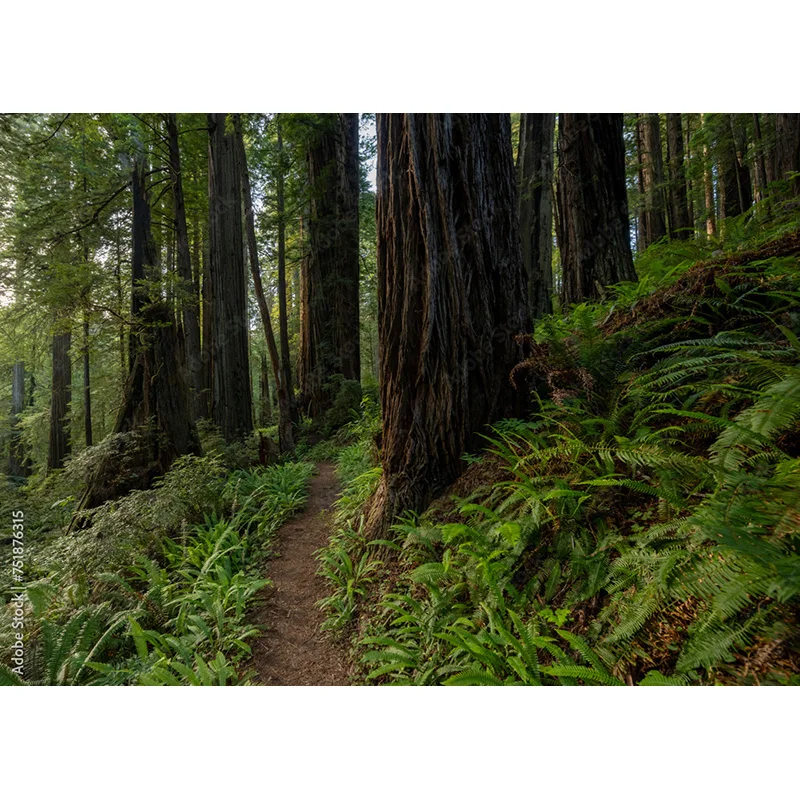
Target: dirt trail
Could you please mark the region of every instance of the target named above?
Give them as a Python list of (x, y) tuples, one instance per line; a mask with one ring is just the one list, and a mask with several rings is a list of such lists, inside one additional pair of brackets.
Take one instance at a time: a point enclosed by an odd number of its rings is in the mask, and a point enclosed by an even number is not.
[(278, 533), (276, 548), (279, 555), (268, 563), (267, 574), (274, 584), (264, 590), (265, 604), (255, 611), (253, 623), (266, 626), (266, 633), (256, 640), (251, 640), (253, 651), (252, 667), (258, 672), (258, 682), (264, 685), (348, 685), (348, 660), (344, 648), (331, 640), (330, 635), (319, 630), (325, 614), (316, 607), (316, 602), (326, 594), (326, 584), (316, 573), (319, 565), (313, 554), (327, 543), (330, 532), (330, 509), (337, 496), (338, 485), (332, 464), (321, 463), (309, 486), (309, 499), (305, 510), (282, 526)]

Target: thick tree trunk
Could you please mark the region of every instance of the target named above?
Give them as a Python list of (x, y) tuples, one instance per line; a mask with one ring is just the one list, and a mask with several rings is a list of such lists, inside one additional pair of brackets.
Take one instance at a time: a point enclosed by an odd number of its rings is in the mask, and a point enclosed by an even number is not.
[(19, 418), (25, 406), (25, 373), (24, 362), (20, 361), (14, 364), (12, 376), (12, 400), (10, 420), (10, 426), (11, 430), (8, 469), (9, 475), (13, 477), (27, 477), (30, 473), (30, 466), (23, 442)]
[(281, 383), (286, 392), (291, 420), (296, 421), (297, 414), (292, 375), (289, 346), (286, 267), (286, 229), (285, 206), (285, 178), (286, 168), (280, 115), (277, 116), (276, 125), (278, 156), (276, 188), (278, 235), (278, 295), (279, 317), (279, 333), (282, 379)]
[(382, 534), (398, 513), (408, 510), (419, 512), (458, 476), (464, 466), (461, 455), (479, 445), (478, 433), (489, 423), (514, 410), (515, 398), (508, 375), (521, 356), (516, 337), (530, 328), (516, 211), (517, 202), (509, 117), (501, 114), (378, 114), (377, 211), (383, 476), (368, 517), (367, 530), (372, 537)]
[(52, 345), (52, 381), (50, 423), (47, 470), (62, 469), (65, 460), (71, 451), (69, 416), (71, 400), (71, 331), (54, 334)]
[[(776, 142), (775, 153), (777, 180), (785, 180), (789, 174), (800, 172), (800, 114), (775, 114), (775, 124)], [(800, 177), (796, 177), (790, 180), (790, 190), (795, 195), (800, 195)]]
[(667, 235), (664, 194), (664, 181), (659, 114), (639, 114), (641, 128), (642, 154), (642, 167), (644, 182), (644, 193), (646, 224), (645, 248)]
[(279, 412), (279, 446), (282, 453), (294, 451), (294, 444), (292, 432), (291, 408), (277, 347), (263, 286), (256, 240), (254, 214), (249, 174), (240, 118), (236, 114), (235, 123), (237, 154), (241, 176), (244, 204), (246, 234), (249, 254), (250, 269), (260, 315), (271, 360), (278, 398)]
[(564, 306), (603, 296), (606, 287), (621, 281), (637, 279), (631, 254), (622, 119), (622, 114), (560, 114), (559, 119), (559, 138), (558, 200), (562, 269), (561, 299)]
[(248, 324), (243, 242), (240, 173), (236, 152), (236, 137), (224, 114), (209, 114), (209, 152), (211, 267), (214, 336), (213, 357), (212, 419), (219, 427), (226, 441), (231, 442), (247, 436), (253, 430), (248, 349)]
[(340, 374), (347, 380), (360, 381), (359, 277), (358, 202), (359, 195), (358, 114), (323, 114), (320, 128), (312, 136), (308, 152), (309, 179), (311, 187), (311, 213), (309, 223), (309, 253), (303, 264), (306, 273), (303, 280), (304, 324), (299, 379), (303, 406), (313, 419), (329, 408), (333, 399), (326, 386), (333, 375)]
[(178, 295), (178, 307), (182, 315), (183, 336), (190, 395), (190, 413), (194, 421), (202, 417), (201, 395), (203, 384), (198, 297), (198, 291), (193, 275), (184, 197), (178, 130), (176, 114), (166, 114), (166, 125), (168, 137), (170, 170), (172, 182), (173, 206), (174, 221), (177, 241), (177, 271), (182, 284)]
[(555, 120), (555, 114), (544, 114), (522, 113), (520, 123), (520, 138), (517, 165), (517, 177), (519, 189), (519, 216), (523, 263), (527, 277), (529, 310), (534, 320), (552, 312), (553, 275), (552, 268), (552, 232), (553, 216), (552, 209), (553, 143)]
[(667, 144), (669, 163), (670, 233), (673, 238), (684, 240), (691, 238), (693, 227), (693, 222), (690, 215), (687, 200), (687, 189), (684, 158), (683, 131), (680, 112), (676, 114), (666, 114), (667, 130)]

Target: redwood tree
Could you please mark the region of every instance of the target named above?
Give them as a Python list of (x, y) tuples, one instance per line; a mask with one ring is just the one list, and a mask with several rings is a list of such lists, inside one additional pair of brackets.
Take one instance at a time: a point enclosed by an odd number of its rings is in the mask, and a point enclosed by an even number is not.
[(601, 296), (605, 287), (623, 280), (637, 280), (631, 253), (623, 135), (622, 114), (559, 114), (558, 161), (558, 202), (562, 271), (561, 299), (565, 306)]
[(669, 172), (669, 210), (670, 234), (672, 238), (685, 240), (691, 238), (693, 223), (689, 211), (684, 156), (683, 131), (681, 113), (670, 113), (666, 115), (667, 131), (667, 145)]
[(538, 318), (552, 311), (551, 297), (553, 290), (552, 257), (552, 199), (553, 145), (555, 114), (522, 113), (520, 123), (520, 135), (517, 165), (517, 177), (519, 189), (519, 215), (523, 262), (527, 278), (529, 308), (533, 318)]
[(248, 320), (245, 276), (241, 181), (233, 122), (226, 114), (209, 114), (209, 185), (211, 298), (213, 323), (212, 419), (219, 427), (225, 440), (229, 442), (242, 438), (251, 432), (253, 427), (248, 351)]
[(643, 243), (645, 248), (667, 235), (666, 222), (666, 207), (663, 188), (664, 180), (659, 114), (639, 114), (639, 123), (641, 130), (641, 154), (644, 188), (645, 227)]
[(169, 152), (169, 161), (172, 185), (173, 211), (177, 245), (177, 269), (181, 284), (179, 295), (179, 308), (182, 314), (182, 331), (190, 393), (190, 413), (195, 420), (202, 416), (201, 395), (204, 381), (202, 372), (199, 306), (199, 292), (193, 276), (184, 196), (178, 131), (176, 114), (169, 113), (165, 117)]
[[(789, 173), (795, 173), (800, 172), (800, 114), (780, 114), (775, 114), (775, 124), (776, 140), (775, 155), (777, 179), (785, 179)], [(794, 194), (800, 194), (800, 178), (794, 178), (790, 183), (790, 187)]]
[(378, 277), (380, 334), (380, 379), (382, 410), (382, 479), (370, 510), (367, 533), (378, 536), (399, 512), (423, 510), (430, 500), (456, 478), (463, 467), (462, 454), (478, 445), (478, 433), (489, 423), (510, 412), (515, 401), (508, 374), (520, 357), (516, 337), (528, 329), (526, 280), (522, 262), (516, 211), (517, 198), (508, 114), (378, 114), (377, 119), (378, 146), (377, 173)]
[(349, 380), (360, 381), (359, 276), (358, 200), (359, 196), (358, 114), (325, 114), (315, 125), (310, 137), (307, 159), (311, 197), (311, 213), (309, 223), (309, 253), (303, 264), (301, 325), (302, 323), (299, 375), (301, 401), (308, 414), (314, 418), (325, 411), (333, 400), (326, 387), (333, 375), (338, 374)]
[[(119, 473), (120, 452), (112, 448), (98, 465), (89, 481), (77, 510), (91, 508), (135, 489), (147, 489), (155, 478), (165, 473), (178, 456), (202, 453), (194, 421), (189, 412), (189, 392), (185, 368), (181, 355), (176, 323), (169, 305), (150, 292), (148, 285), (156, 276), (157, 251), (151, 232), (151, 212), (146, 168), (142, 157), (135, 157), (131, 182), (133, 206), (132, 286), (131, 299), (132, 320), (130, 340), (131, 365), (113, 432), (117, 434), (137, 433), (136, 448), (125, 446), (127, 473)], [(73, 525), (77, 524), (79, 517), (75, 516)]]

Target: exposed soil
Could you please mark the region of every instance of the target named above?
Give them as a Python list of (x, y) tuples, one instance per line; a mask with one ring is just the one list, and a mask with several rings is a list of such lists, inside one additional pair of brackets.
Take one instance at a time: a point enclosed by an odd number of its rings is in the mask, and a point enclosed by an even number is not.
[(264, 590), (265, 604), (256, 610), (253, 622), (266, 627), (265, 635), (252, 641), (253, 655), (251, 666), (258, 672), (258, 682), (264, 685), (348, 685), (349, 663), (345, 649), (319, 628), (326, 617), (315, 603), (326, 594), (326, 584), (316, 573), (319, 565), (314, 556), (315, 551), (326, 545), (330, 534), (330, 509), (337, 496), (338, 485), (332, 464), (321, 463), (309, 486), (309, 500), (304, 512), (290, 520), (279, 530), (276, 546), (278, 556), (269, 562), (267, 572), (274, 584)]

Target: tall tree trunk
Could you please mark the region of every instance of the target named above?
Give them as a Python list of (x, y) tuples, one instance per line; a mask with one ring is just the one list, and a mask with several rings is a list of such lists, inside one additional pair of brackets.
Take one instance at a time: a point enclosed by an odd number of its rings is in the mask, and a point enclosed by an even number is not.
[(190, 413), (194, 421), (202, 417), (201, 394), (203, 385), (198, 297), (198, 292), (193, 274), (185, 207), (178, 131), (176, 114), (166, 114), (166, 126), (168, 137), (170, 171), (172, 182), (173, 211), (177, 244), (177, 271), (182, 284), (178, 296), (178, 307), (182, 313), (182, 323), (190, 397)]
[(306, 329), (302, 338), (303, 347), (300, 360), (300, 388), (303, 405), (311, 417), (317, 417), (330, 407), (333, 399), (326, 386), (333, 375), (340, 374), (347, 380), (360, 381), (359, 277), (358, 202), (359, 195), (358, 114), (324, 114), (319, 129), (313, 133), (308, 152), (309, 181), (311, 188), (311, 214), (309, 222), (310, 253), (304, 263), (306, 274), (303, 282), (305, 309), (303, 316)]
[(202, 320), (201, 364), (203, 372), (203, 387), (200, 404), (201, 416), (207, 419), (211, 419), (211, 409), (214, 366), (214, 336), (213, 313), (213, 294), (211, 270), (210, 235), (204, 239), (202, 273), (203, 277), (201, 298)]
[(642, 131), (642, 165), (644, 182), (646, 226), (645, 248), (667, 235), (665, 215), (666, 207), (663, 188), (664, 181), (659, 114), (640, 114), (639, 118)]
[(12, 382), (12, 400), (10, 422), (11, 433), (10, 440), (8, 472), (11, 477), (24, 477), (30, 474), (30, 466), (24, 446), (19, 418), (25, 406), (25, 373), (24, 362), (18, 361), (13, 365)]
[(382, 439), (382, 478), (366, 523), (369, 536), (381, 535), (397, 514), (407, 510), (420, 511), (458, 476), (463, 467), (462, 454), (478, 445), (478, 433), (489, 423), (512, 411), (515, 399), (508, 375), (521, 356), (515, 337), (529, 329), (525, 275), (522, 263), (516, 207), (517, 200), (508, 114), (378, 114), (377, 203), (381, 397), (383, 412)]
[(84, 413), (84, 423), (85, 441), (86, 447), (91, 447), (93, 443), (92, 410), (91, 397), (90, 356), (89, 338), (90, 328), (88, 316), (88, 311), (85, 311), (83, 321), (83, 344), (82, 348), (83, 370), (83, 391)]
[(286, 229), (285, 206), (285, 180), (286, 168), (282, 134), (282, 125), (280, 115), (278, 115), (276, 121), (277, 144), (278, 148), (277, 178), (276, 183), (278, 226), (278, 291), (280, 351), (281, 355), (282, 384), (286, 392), (292, 421), (296, 421), (297, 413), (292, 376), (289, 347), (286, 266)]
[(684, 240), (691, 238), (693, 226), (687, 201), (687, 189), (684, 158), (683, 132), (681, 118), (681, 114), (666, 114), (667, 130), (667, 145), (669, 162), (670, 206), (670, 231), (673, 238)]
[[(189, 413), (188, 385), (174, 317), (165, 300), (151, 298), (145, 282), (157, 273), (158, 256), (151, 232), (151, 214), (144, 163), (135, 157), (132, 182), (133, 207), (131, 368), (125, 384), (123, 400), (113, 430), (115, 434), (137, 434), (138, 439), (127, 439), (120, 452), (110, 451), (89, 482), (77, 511), (91, 508), (133, 490), (149, 488), (155, 478), (165, 473), (179, 456), (202, 453), (194, 422)], [(71, 528), (80, 523), (80, 516), (76, 513)], [(126, 469), (121, 471), (119, 461), (123, 456)]]
[[(777, 179), (782, 180), (786, 179), (789, 174), (800, 172), (800, 114), (775, 114), (776, 148), (775, 146)], [(790, 179), (790, 191), (795, 195), (800, 195), (800, 176)]]
[(122, 280), (122, 261), (120, 237), (120, 230), (118, 226), (115, 229), (115, 242), (116, 258), (114, 271), (114, 275), (116, 287), (117, 311), (117, 315), (120, 321), (118, 331), (118, 341), (120, 361), (120, 379), (123, 384), (128, 373), (126, 338), (125, 324), (123, 320), (124, 306), (124, 294)]
[(271, 404), (268, 367), (266, 355), (262, 354), (261, 358), (259, 387), (260, 395), (260, 423), (262, 427), (271, 426), (273, 417)]
[(62, 469), (65, 460), (71, 451), (69, 416), (71, 401), (71, 331), (55, 333), (52, 342), (52, 381), (50, 423), (47, 470)]
[(741, 141), (741, 134), (737, 132), (734, 116), (730, 114), (720, 114), (718, 121), (717, 149), (718, 153), (718, 169), (720, 193), (720, 219), (730, 219), (743, 213), (750, 207), (752, 200), (749, 172), (744, 162), (743, 147)]
[(637, 182), (639, 193), (637, 213), (636, 246), (637, 252), (641, 252), (646, 249), (649, 238), (647, 227), (647, 216), (645, 208), (645, 188), (643, 160), (642, 125), (638, 114), (634, 130), (635, 132), (635, 147), (637, 158)]
[(704, 187), (706, 231), (709, 238), (717, 237), (717, 233), (715, 203), (712, 167), (709, 145), (709, 137), (710, 135), (708, 121), (705, 114), (701, 114), (701, 124), (703, 129), (704, 139), (703, 147)]
[(563, 281), (561, 292), (562, 304), (566, 306), (602, 296), (606, 287), (624, 280), (636, 280), (631, 251), (626, 181), (622, 114), (559, 114), (559, 138), (558, 203)]
[[(249, 255), (250, 269), (260, 315), (273, 368), (274, 379), (278, 396), (279, 416), (279, 445), (282, 452), (291, 452), (294, 448), (290, 403), (285, 381), (285, 373), (282, 372), (280, 359), (263, 286), (256, 240), (254, 214), (249, 174), (240, 117), (235, 115), (235, 128), (237, 148), (237, 156), (240, 170), (244, 203), (246, 233)], [(262, 378), (262, 392), (264, 387)]]
[[(687, 173), (687, 204), (688, 216), (692, 230), (691, 237), (694, 237), (697, 226), (697, 221), (695, 217), (695, 206), (694, 197), (695, 187), (691, 178)], [(692, 151), (691, 147), (692, 137), (692, 115), (688, 113), (685, 117), (684, 136), (684, 164), (689, 165), (692, 160)]]
[(247, 300), (244, 263), (240, 173), (236, 151), (236, 137), (229, 125), (226, 114), (209, 114), (209, 152), (211, 267), (214, 336), (213, 357), (212, 419), (219, 427), (225, 440), (229, 442), (245, 437), (253, 430), (248, 349), (248, 333)]
[(760, 117), (758, 113), (752, 113), (755, 145), (754, 170), (754, 195), (756, 202), (764, 201), (768, 184), (763, 138), (761, 132)]
[(519, 215), (523, 263), (527, 277), (529, 310), (534, 320), (552, 312), (553, 275), (552, 270), (552, 226), (553, 222), (551, 189), (553, 173), (553, 145), (555, 114), (543, 114), (523, 113), (520, 120), (520, 137), (517, 164), (517, 177), (519, 189)]

